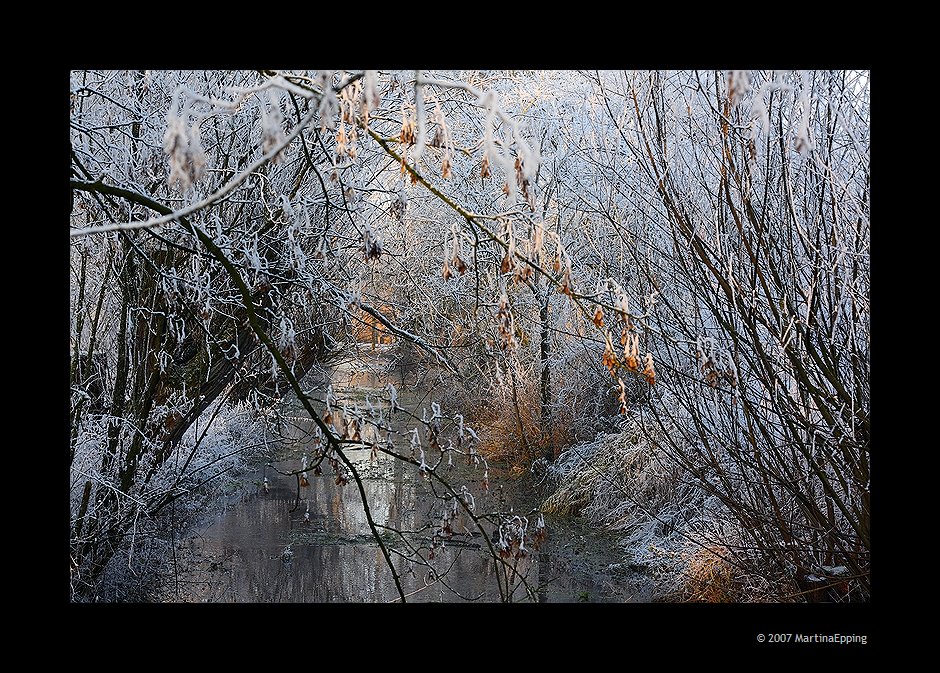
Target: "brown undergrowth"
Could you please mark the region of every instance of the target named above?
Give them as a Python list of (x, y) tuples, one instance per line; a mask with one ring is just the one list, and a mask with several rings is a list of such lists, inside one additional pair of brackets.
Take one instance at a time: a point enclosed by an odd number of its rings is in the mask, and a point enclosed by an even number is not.
[(652, 600), (667, 602), (708, 602), (712, 603), (774, 601), (786, 583), (785, 578), (776, 578), (776, 585), (765, 579), (770, 573), (756, 571), (755, 559), (740, 551), (741, 534), (733, 519), (719, 501), (689, 479), (680, 468), (667, 460), (655, 449), (655, 430), (645, 427), (637, 417), (628, 417), (620, 433), (601, 435), (595, 441), (575, 446), (562, 453), (548, 473), (556, 487), (543, 504), (543, 512), (570, 516), (586, 516), (596, 527), (620, 533), (625, 563), (630, 569), (647, 574), (653, 584)]

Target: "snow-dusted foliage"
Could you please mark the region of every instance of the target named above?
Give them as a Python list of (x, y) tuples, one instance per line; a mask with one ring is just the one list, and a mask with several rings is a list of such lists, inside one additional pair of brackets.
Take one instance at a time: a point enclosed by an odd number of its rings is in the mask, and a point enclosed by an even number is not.
[[(151, 445), (142, 447), (143, 467), (153, 473), (142, 488), (122, 489), (120, 481), (101, 471), (102, 439), (107, 437), (109, 418), (86, 413), (77, 429), (71, 473), (70, 498), (73, 516), (81, 512), (80, 521), (129, 519), (132, 523), (124, 538), (115, 544), (101, 581), (92, 586), (82, 586), (82, 575), (73, 576), (72, 591), (84, 600), (104, 601), (127, 600), (152, 600), (153, 577), (172, 572), (165, 568), (173, 537), (212, 510), (220, 499), (238, 494), (243, 488), (239, 476), (264, 454), (262, 438), (266, 430), (263, 420), (251, 406), (243, 403), (218, 405), (204, 422), (191, 425), (162, 464), (156, 462), (160, 447)], [(85, 487), (89, 483), (114, 495), (113, 499), (85, 500)], [(76, 525), (76, 536), (82, 536), (81, 530)], [(76, 542), (87, 542), (87, 538), (79, 537)], [(85, 530), (95, 531), (91, 524)], [(156, 411), (158, 417), (166, 412)]]
[[(284, 395), (296, 396), (319, 427), (322, 450), (310, 460), (317, 477), (323, 460), (339, 485), (358, 479), (344, 454), (345, 443), (365, 443), (371, 432), (404, 434), (409, 428), (387, 427), (388, 417), (371, 402), (331, 409), (322, 392), (305, 393), (298, 382), (328, 358), (353, 354), (368, 331), (412, 343), (446, 373), (457, 374), (439, 318), (428, 313), (444, 280), (438, 273), (445, 258), (457, 275), (468, 279), (471, 253), (488, 235), (489, 213), (477, 220), (441, 192), (438, 182), (469, 177), (485, 155), (501, 167), (497, 188), (504, 212), (512, 212), (531, 195), (538, 156), (529, 133), (514, 119), (499, 96), (450, 76), (438, 80), (417, 72), (217, 72), (75, 71), (71, 80), (72, 237), (72, 548), (73, 590), (76, 600), (96, 596), (111, 561), (142, 516), (156, 516), (168, 496), (163, 474), (172, 461), (180, 489), (201, 469), (197, 460), (176, 461), (191, 428), (236, 403), (276, 417)], [(428, 455), (415, 466), (432, 476), (440, 454), (454, 461), (439, 409), (424, 421)], [(455, 450), (479, 464), (472, 427), (461, 423)], [(444, 232), (436, 225), (443, 203), (450, 214)], [(468, 103), (469, 109), (455, 117), (454, 103)], [(434, 249), (439, 240), (447, 247), (443, 255)], [(475, 117), (487, 130), (472, 128)]]
[[(653, 581), (652, 597), (657, 600), (704, 600), (712, 602), (768, 601), (777, 599), (775, 587), (753, 569), (760, 567), (759, 555), (742, 547), (738, 528), (721, 500), (693, 480), (660, 449), (662, 430), (645, 427), (636, 415), (630, 415), (618, 433), (599, 435), (595, 440), (567, 448), (549, 469), (546, 476), (555, 489), (543, 505), (546, 512), (567, 515), (583, 515), (600, 528), (618, 532), (625, 565), (630, 569), (648, 575)], [(715, 570), (707, 577), (696, 571), (701, 565)]]
[[(864, 72), (735, 72), (597, 73), (590, 76), (594, 93), (589, 119), (597, 134), (582, 134), (583, 157), (598, 156), (612, 167), (596, 178), (605, 187), (588, 191), (611, 221), (629, 223), (617, 228), (633, 244), (625, 248), (634, 277), (654, 307), (647, 320), (647, 348), (656, 357), (656, 401), (639, 412), (656, 455), (723, 506), (722, 531), (698, 536), (697, 543), (751, 549), (750, 559), (729, 562), (743, 577), (760, 579), (786, 599), (858, 600), (869, 596), (870, 305), (869, 140), (868, 74)], [(836, 565), (851, 567), (851, 579), (827, 575), (821, 568)]]
[[(471, 533), (506, 542), (492, 553), (505, 569), (535, 538), (537, 516), (487, 518), (472, 506), (481, 495), (445, 481), (438, 468), (461, 458), (482, 470), (486, 486), (492, 459), (549, 464), (570, 445), (606, 433), (641, 431), (647, 451), (622, 455), (624, 433), (596, 445), (600, 462), (611, 452), (636, 463), (648, 487), (665, 489), (659, 515), (669, 519), (694, 506), (721, 513), (686, 531), (701, 538), (693, 549), (744, 546), (750, 554), (728, 562), (753, 588), (786, 576), (789, 595), (855, 599), (869, 594), (869, 85), (867, 72), (270, 71), (86, 71), (71, 73), (71, 376), (72, 564), (76, 601), (92, 597), (142, 515), (156, 515), (171, 489), (199, 490), (204, 463), (239, 470), (213, 453), (230, 431), (215, 422), (252, 410), (270, 420), (263, 432), (283, 431), (282, 403), (292, 399), (315, 426), (315, 446), (301, 476), (357, 486), (359, 478), (345, 451), (364, 447), (396, 457), (439, 491), (435, 541), (464, 523)], [(434, 379), (442, 402), (413, 417), (400, 406), (401, 387), (387, 386), (380, 399), (340, 400), (311, 381), (327, 362), (393, 343), (398, 356)], [(612, 491), (595, 495), (595, 520), (641, 535), (624, 523), (630, 506)], [(410, 547), (408, 562), (428, 564), (436, 543)], [(718, 577), (727, 569), (695, 555), (702, 574)], [(822, 583), (827, 566), (849, 570)], [(388, 565), (393, 557), (370, 519)]]

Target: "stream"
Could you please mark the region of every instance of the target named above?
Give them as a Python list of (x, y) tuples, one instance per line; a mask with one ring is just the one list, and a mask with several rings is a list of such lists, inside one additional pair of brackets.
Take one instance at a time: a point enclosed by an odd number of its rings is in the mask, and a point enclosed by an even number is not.
[[(303, 444), (282, 447), (270, 465), (243, 476), (243, 489), (176, 546), (176, 574), (164, 600), (173, 602), (249, 603), (357, 602), (374, 604), (401, 600), (381, 548), (372, 535), (355, 481), (339, 486), (325, 461), (320, 477), (308, 470), (309, 485), (300, 489), (298, 476), (281, 474), (301, 469)], [(496, 565), (483, 536), (463, 533), (474, 528), (462, 512), (453, 523), (456, 534), (434, 549), (433, 560), (426, 553), (443, 505), (414, 466), (368, 449), (345, 450), (360, 476), (375, 523), (411, 533), (407, 536), (427, 561), (410, 563), (400, 537), (389, 531), (383, 533), (408, 602), (517, 601), (560, 602), (646, 602), (649, 598), (645, 578), (625, 568), (614, 538), (592, 530), (579, 518), (544, 515), (548, 538), (516, 563), (514, 573)], [(333, 365), (329, 380), (339, 404), (364, 403), (366, 394), (376, 407), (389, 381), (399, 389), (398, 405), (420, 417), (434, 399), (434, 384), (415, 381), (415, 374), (396, 368), (391, 348), (384, 346), (352, 362)], [(465, 484), (474, 497), (475, 512), (513, 512), (527, 517), (532, 526), (539, 514), (529, 514), (547, 494), (538, 490), (532, 475), (511, 476), (505, 468), (489, 464), (487, 490), (482, 487), (483, 468), (456, 459), (450, 467), (445, 460), (435, 469), (458, 488)], [(313, 425), (297, 405), (294, 432), (298, 438), (306, 436)], [(397, 441), (395, 450), (408, 454), (407, 442)], [(363, 439), (368, 442), (373, 428), (364, 425)], [(392, 417), (410, 428), (407, 417)]]

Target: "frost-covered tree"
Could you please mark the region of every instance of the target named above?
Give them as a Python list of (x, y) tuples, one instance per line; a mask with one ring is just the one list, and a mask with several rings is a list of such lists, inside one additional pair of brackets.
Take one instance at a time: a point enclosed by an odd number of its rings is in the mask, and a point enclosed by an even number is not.
[(696, 543), (748, 576), (766, 579), (763, 585), (790, 599), (864, 600), (870, 593), (870, 189), (868, 72), (856, 71), (776, 72), (700, 72), (584, 73), (594, 92), (589, 102), (592, 133), (581, 133), (581, 154), (598, 186), (584, 190), (584, 201), (609, 222), (611, 235), (625, 244), (622, 264), (655, 302), (647, 333), (649, 350), (657, 355), (657, 399), (640, 414), (651, 442), (663, 462), (675, 466), (722, 506), (704, 528), (690, 531)]
[[(567, 446), (639, 418), (656, 456), (722, 505), (711, 527), (688, 535), (753, 576), (792, 578), (794, 597), (832, 589), (840, 600), (869, 594), (869, 157), (867, 72), (497, 72), (358, 71), (148, 72), (75, 71), (71, 83), (71, 541), (74, 597), (83, 601), (101, 595), (102, 581), (148, 525), (148, 539), (164, 540), (160, 515), (213, 486), (207, 476), (234, 468), (231, 461), (284, 434), (283, 402), (295, 399), (309, 416), (319, 448), (308, 467), (359, 490), (368, 521), (400, 591), (400, 567), (372, 518), (358, 472), (345, 451), (367, 445), (410, 466), (434, 486), (444, 508), (430, 543), (402, 534), (406, 560), (434, 569), (434, 548), (451, 535), (458, 509), (491, 556), (506, 600), (525, 545), (544, 531), (505, 513), (476, 511), (472, 494), (435, 468), (459, 456), (486, 469), (488, 455), (548, 464)], [(305, 383), (333, 358), (354, 356), (364, 334), (398, 339), (399, 351), (439, 377), (459, 413), (429, 408), (423, 418), (397, 418), (376, 409), (338, 408), (329, 391)], [(395, 411), (394, 390), (383, 403)]]
[[(72, 85), (72, 409), (71, 438), (73, 591), (77, 599), (94, 596), (111, 560), (139, 524), (189, 492), (206, 432), (187, 443), (187, 432), (202, 418), (239, 401), (258, 414), (271, 415), (284, 395), (296, 396), (316, 425), (322, 448), (310, 468), (329, 465), (338, 483), (356, 482), (375, 536), (393, 570), (392, 559), (370, 515), (359, 477), (343, 449), (363, 445), (361, 424), (373, 423), (389, 441), (375, 446), (441, 481), (446, 499), (461, 503), (498, 564), (503, 558), (461, 492), (433, 471), (436, 461), (398, 453), (389, 436), (416, 436), (417, 428), (382, 426), (388, 420), (357, 409), (345, 410), (342, 425), (331, 414), (328, 391), (303, 389), (300, 382), (311, 368), (355, 344), (354, 331), (368, 324), (407, 341), (444, 372), (458, 373), (451, 329), (466, 309), (466, 298), (454, 296), (452, 313), (436, 301), (450, 275), (488, 274), (471, 261), (484, 240), (525, 261), (501, 226), (532, 199), (529, 185), (538, 162), (537, 152), (495, 94), (458, 79), (432, 79), (420, 73), (132, 72), (73, 72)], [(444, 183), (467, 164), (494, 177), (501, 198), (482, 213), (470, 212)], [(444, 452), (440, 412), (416, 421), (435, 451)], [(454, 449), (476, 462), (473, 431), (456, 421)], [(469, 107), (463, 114), (480, 128), (449, 122), (449, 104)], [(496, 323), (477, 300), (478, 320)], [(498, 544), (519, 544), (508, 529)], [(399, 274), (409, 282), (387, 282)]]

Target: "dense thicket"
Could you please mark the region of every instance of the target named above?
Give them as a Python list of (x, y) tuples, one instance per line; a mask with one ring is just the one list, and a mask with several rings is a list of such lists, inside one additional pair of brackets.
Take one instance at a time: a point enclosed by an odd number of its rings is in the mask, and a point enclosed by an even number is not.
[[(552, 473), (562, 488), (550, 502), (556, 509), (588, 509), (598, 522), (628, 531), (634, 557), (671, 558), (673, 577), (704, 579), (732, 599), (866, 600), (870, 593), (870, 367), (869, 84), (867, 71), (701, 72), (74, 71), (71, 78), (71, 369), (70, 460), (72, 597), (77, 600), (134, 598), (131, 579), (165, 556), (177, 532), (228, 475), (262, 451), (283, 432), (280, 402), (296, 398), (315, 424), (317, 469), (364, 494), (348, 450), (367, 442), (436, 482), (443, 509), (430, 546), (406, 539), (402, 558), (433, 567), (435, 544), (452, 534), (456, 512), (482, 537), (497, 569), (515, 566), (541, 534), (541, 523), (476, 510), (469, 492), (434, 469), (455, 455), (481, 466), (503, 457)], [(446, 383), (448, 403), (419, 418), (396, 418), (374, 407), (333, 414), (330, 393), (310, 383), (331, 358), (350, 356), (375, 328)], [(674, 598), (715, 598), (715, 593), (672, 582)], [(402, 567), (376, 535), (395, 576)], [(564, 486), (590, 484), (575, 497)]]

